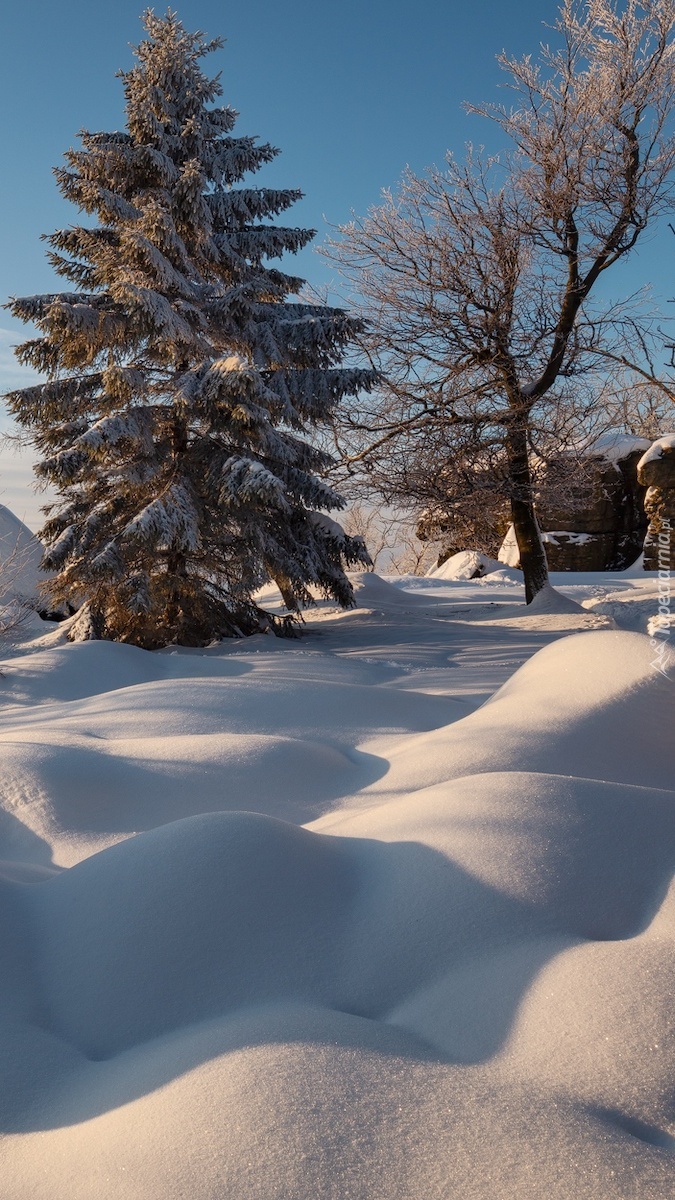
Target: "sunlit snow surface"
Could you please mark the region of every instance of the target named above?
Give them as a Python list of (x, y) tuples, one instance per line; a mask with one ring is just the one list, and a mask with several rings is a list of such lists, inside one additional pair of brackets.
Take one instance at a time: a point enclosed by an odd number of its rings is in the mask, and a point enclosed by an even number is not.
[(258, 637), (198, 651), (147, 652), (108, 643), (67, 644), (62, 627), (34, 623), (32, 638), (5, 658), (0, 688), (2, 930), (0, 936), (0, 1193), (3, 1200), (597, 1200), (672, 1200), (675, 1185), (675, 629), (671, 657), (643, 633), (658, 607), (657, 578), (639, 574), (553, 577), (574, 606), (547, 595), (534, 612), (523, 608), (522, 589), (508, 572), (478, 581), (356, 578), (358, 608), (345, 613), (319, 605), (297, 642)]

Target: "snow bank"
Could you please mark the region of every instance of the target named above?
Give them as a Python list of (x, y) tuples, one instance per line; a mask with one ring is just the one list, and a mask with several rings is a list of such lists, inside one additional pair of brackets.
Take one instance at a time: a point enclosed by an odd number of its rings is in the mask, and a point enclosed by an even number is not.
[(390, 770), (359, 795), (360, 805), (376, 804), (380, 797), (408, 796), (411, 791), (433, 786), (464, 775), (520, 770), (572, 774), (604, 781), (670, 789), (675, 775), (675, 745), (671, 736), (675, 715), (675, 687), (656, 669), (654, 651), (649, 638), (637, 633), (609, 630), (573, 635), (552, 643), (529, 660), (487, 703), (454, 725), (406, 739), (389, 751)]

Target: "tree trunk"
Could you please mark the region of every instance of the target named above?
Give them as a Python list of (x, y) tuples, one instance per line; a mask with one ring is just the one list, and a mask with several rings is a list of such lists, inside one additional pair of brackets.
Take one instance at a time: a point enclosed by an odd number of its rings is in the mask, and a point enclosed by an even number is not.
[(519, 422), (510, 427), (506, 445), (511, 496), (511, 509), (514, 531), (519, 550), (525, 585), (526, 603), (529, 604), (548, 582), (548, 565), (534, 506), (532, 483), (530, 471), (526, 427)]
[(272, 577), (280, 591), (285, 607), (291, 612), (299, 612), (299, 606), (292, 583), (288, 577), (276, 571)]
[[(170, 550), (167, 560), (167, 572), (170, 582), (167, 606), (165, 612), (165, 623), (177, 638), (186, 624), (184, 607), (186, 591), (187, 563), (186, 555), (179, 550)], [(177, 465), (177, 473), (180, 473), (181, 462), (188, 447), (188, 435), (187, 424), (183, 415), (174, 408), (171, 423), (171, 450), (173, 462)], [(177, 364), (178, 373), (188, 370), (188, 361)]]
[(179, 636), (185, 624), (185, 616), (184, 607), (186, 589), (185, 584), (187, 573), (187, 565), (185, 555), (178, 553), (171, 553), (167, 559), (167, 574), (171, 582), (170, 584), (168, 600), (164, 618), (165, 624), (175, 637)]

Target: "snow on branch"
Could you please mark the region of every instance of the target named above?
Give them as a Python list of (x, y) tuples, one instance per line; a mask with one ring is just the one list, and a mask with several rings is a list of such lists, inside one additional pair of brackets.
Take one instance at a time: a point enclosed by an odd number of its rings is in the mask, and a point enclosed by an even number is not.
[(225, 462), (220, 475), (220, 488), (219, 497), (222, 504), (228, 505), (234, 502), (238, 504), (254, 503), (265, 506), (270, 506), (282, 512), (290, 512), (290, 506), (282, 480), (260, 462), (252, 459), (232, 456)]
[(200, 544), (199, 529), (199, 517), (191, 491), (185, 484), (177, 482), (171, 485), (166, 492), (149, 503), (126, 526), (123, 532), (123, 538), (140, 542), (165, 550), (174, 549), (186, 552), (195, 551)]

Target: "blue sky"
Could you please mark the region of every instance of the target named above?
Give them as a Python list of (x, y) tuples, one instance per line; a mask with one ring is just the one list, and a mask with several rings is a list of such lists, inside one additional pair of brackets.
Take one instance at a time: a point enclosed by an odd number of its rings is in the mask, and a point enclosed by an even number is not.
[[(225, 100), (240, 112), (237, 133), (260, 135), (283, 151), (263, 181), (303, 189), (306, 198), (292, 211), (293, 222), (318, 229), (317, 245), (329, 228), (376, 203), (382, 188), (396, 183), (406, 163), (419, 170), (442, 159), (448, 147), (460, 155), (467, 140), (497, 148), (491, 125), (462, 111), (462, 101), (493, 98), (502, 76), (494, 57), (503, 47), (516, 55), (534, 50), (547, 33), (543, 23), (554, 21), (558, 5), (547, 0), (388, 0), (342, 0), (339, 4), (317, 0), (252, 0), (234, 5), (208, 0), (188, 0), (174, 4), (186, 27), (227, 38), (226, 47), (206, 61), (214, 72), (221, 69)], [(40, 235), (78, 219), (74, 209), (59, 197), (51, 172), (81, 128), (110, 129), (124, 126), (122, 87), (114, 72), (132, 64), (130, 44), (141, 40), (140, 0), (5, 0), (0, 51), (3, 174), (0, 183), (0, 297), (62, 289), (46, 262)], [(667, 230), (647, 244), (615, 280), (621, 292), (651, 281), (661, 302), (675, 293), (675, 239)], [(19, 380), (9, 347), (22, 333), (6, 314), (0, 313), (0, 392)], [(301, 255), (298, 271), (319, 287), (330, 282), (330, 268), (310, 249)], [(7, 463), (0, 453), (0, 501), (11, 503), (3, 475)], [(31, 524), (35, 524), (37, 506), (24, 496)]]
[[(534, 45), (543, 31), (542, 16), (555, 14), (555, 4), (521, 0), (516, 6), (485, 0), (468, 5), (450, 0), (389, 0), (341, 0), (340, 4), (313, 0), (251, 0), (234, 6), (207, 0), (188, 0), (177, 8), (184, 25), (228, 38), (224, 50), (206, 60), (208, 68), (221, 69), (225, 100), (239, 110), (238, 133), (256, 133), (283, 151), (268, 176), (278, 183), (302, 187), (307, 199), (294, 210), (294, 220), (325, 232), (324, 217), (336, 223), (376, 202), (381, 188), (396, 181), (407, 162), (420, 169), (469, 139), (480, 140), (491, 133), (485, 123), (462, 112), (462, 99), (479, 99), (494, 88), (500, 74), (493, 57), (503, 45), (519, 53)], [(8, 19), (4, 17), (0, 69), (2, 111), (14, 115), (3, 123), (4, 160), (10, 163), (0, 194), (0, 287), (4, 293), (53, 287), (39, 235), (74, 219), (74, 211), (58, 196), (51, 172), (81, 128), (120, 128), (124, 123), (122, 87), (114, 72), (132, 64), (130, 42), (139, 41), (141, 0), (75, 0), (12, 2)], [(327, 270), (311, 251), (303, 258), (303, 273), (319, 279)]]

